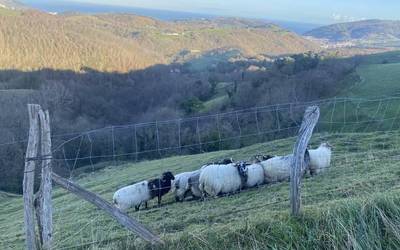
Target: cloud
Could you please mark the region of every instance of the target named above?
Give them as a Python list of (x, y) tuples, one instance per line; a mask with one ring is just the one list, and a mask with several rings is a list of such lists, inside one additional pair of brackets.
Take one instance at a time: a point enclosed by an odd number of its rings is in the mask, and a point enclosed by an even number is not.
[(332, 19), (337, 22), (351, 22), (365, 20), (365, 18), (359, 18), (351, 16), (344, 15), (337, 13), (333, 13), (332, 15)]

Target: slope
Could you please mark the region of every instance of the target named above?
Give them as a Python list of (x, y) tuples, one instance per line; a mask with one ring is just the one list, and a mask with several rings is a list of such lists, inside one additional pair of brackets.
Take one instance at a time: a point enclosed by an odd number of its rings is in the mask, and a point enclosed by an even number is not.
[[(285, 183), (248, 190), (236, 195), (214, 199), (209, 199), (204, 202), (192, 201), (181, 203), (174, 203), (171, 194), (166, 197), (161, 208), (152, 208), (138, 212), (129, 211), (130, 215), (147, 224), (164, 238), (167, 244), (162, 248), (171, 249), (209, 249), (218, 247), (263, 249), (268, 248), (285, 249), (289, 248), (302, 249), (316, 248), (375, 247), (389, 248), (398, 247), (400, 242), (398, 224), (400, 220), (400, 185), (398, 162), (400, 131), (355, 134), (315, 134), (312, 141), (314, 147), (322, 141), (328, 140), (335, 146), (332, 167), (326, 174), (304, 179), (302, 190), (304, 209), (303, 215), (298, 218), (291, 218), (288, 214), (288, 184)], [(73, 196), (57, 188), (54, 193), (55, 248), (88, 248), (118, 249), (149, 248), (102, 213)], [(223, 151), (198, 155), (173, 157), (160, 160), (110, 167), (98, 172), (83, 175), (75, 181), (109, 200), (116, 189), (132, 182), (157, 176), (163, 171), (168, 169), (176, 173), (198, 168), (201, 164), (218, 159), (231, 156), (237, 159), (244, 159), (258, 153), (285, 154), (290, 152), (295, 138), (290, 138), (231, 151)], [(2, 205), (0, 209), (0, 245), (1, 249), (22, 248), (23, 242), (22, 222), (22, 198), (0, 197)], [(150, 207), (156, 204), (152, 202)]]
[(232, 20), (216, 20), (173, 22), (164, 22), (145, 17), (123, 14), (88, 15), (80, 14), (52, 15), (36, 11), (15, 11), (13, 15), (0, 13), (0, 68), (27, 70), (42, 68), (79, 70), (84, 67), (88, 67), (101, 71), (127, 71), (144, 68), (156, 64), (166, 64), (171, 62), (180, 51), (188, 51), (195, 54), (217, 49), (236, 48), (248, 55), (266, 54), (271, 55), (295, 53), (317, 49), (316, 45), (293, 33), (284, 30), (274, 25), (257, 26), (244, 22), (239, 26)]

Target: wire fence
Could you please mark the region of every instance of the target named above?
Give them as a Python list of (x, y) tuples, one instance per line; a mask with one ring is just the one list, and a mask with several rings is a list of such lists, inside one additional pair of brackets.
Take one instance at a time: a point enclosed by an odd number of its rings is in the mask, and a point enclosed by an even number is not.
[[(331, 199), (362, 196), (378, 191), (397, 190), (400, 186), (396, 165), (400, 159), (400, 96), (374, 99), (337, 98), (304, 103), (292, 103), (246, 109), (217, 114), (164, 121), (113, 126), (77, 133), (53, 135), (53, 165), (56, 173), (72, 178), (81, 185), (109, 200), (118, 188), (142, 180), (160, 176), (163, 171), (170, 170), (175, 174), (200, 168), (204, 164), (225, 157), (232, 157), (237, 160), (246, 160), (255, 154), (285, 155), (290, 153), (306, 107), (315, 104), (320, 107), (321, 115), (312, 140), (313, 147), (324, 141), (333, 141), (334, 155), (329, 174), (304, 179), (302, 186), (302, 200), (305, 207), (319, 206)], [(218, 223), (227, 222), (245, 225), (255, 211), (261, 216), (269, 216), (277, 211), (288, 208), (289, 184), (279, 183), (246, 190), (240, 195), (230, 195), (218, 200), (189, 201), (184, 204), (175, 203), (172, 197), (166, 198), (161, 207), (153, 207), (156, 203), (150, 203), (150, 209), (130, 214), (162, 235), (172, 235), (176, 233), (219, 230)], [(94, 247), (117, 248), (137, 244), (137, 238), (92, 206), (59, 189), (55, 189), (53, 194), (54, 208), (55, 249), (68, 249)], [(23, 166), (26, 141), (22, 141), (0, 144), (0, 165), (13, 161), (17, 165)], [(22, 236), (5, 234), (0, 239), (0, 249), (14, 249), (13, 244), (23, 244)], [(11, 230), (22, 231), (7, 220), (0, 228), (0, 233)], [(383, 182), (378, 180), (383, 176), (387, 179)], [(167, 158), (179, 155), (183, 157)], [(189, 158), (184, 156), (194, 154)]]

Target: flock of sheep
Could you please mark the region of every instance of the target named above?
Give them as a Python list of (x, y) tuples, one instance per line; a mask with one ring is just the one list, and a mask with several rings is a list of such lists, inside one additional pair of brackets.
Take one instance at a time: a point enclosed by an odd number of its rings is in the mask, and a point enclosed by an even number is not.
[[(190, 195), (194, 198), (203, 198), (208, 195), (214, 197), (220, 195), (234, 193), (246, 188), (250, 188), (264, 184), (270, 184), (289, 180), (291, 163), (293, 155), (285, 156), (255, 156), (255, 160), (251, 163), (242, 162), (234, 162), (233, 159), (226, 159), (219, 162), (204, 165), (199, 170), (181, 173), (175, 176), (170, 172), (163, 173), (161, 177), (155, 179), (142, 181), (132, 185), (122, 188), (115, 192), (113, 199), (114, 205), (120, 209), (125, 211), (133, 206), (137, 211), (143, 203), (147, 209), (147, 202), (156, 197), (158, 198), (158, 205), (161, 205), (161, 197), (171, 190), (175, 196), (176, 201), (182, 201)], [(332, 151), (332, 147), (327, 143), (323, 143), (316, 149), (310, 149), (306, 150), (302, 171), (303, 175), (308, 172), (313, 176), (327, 169), (330, 165)]]

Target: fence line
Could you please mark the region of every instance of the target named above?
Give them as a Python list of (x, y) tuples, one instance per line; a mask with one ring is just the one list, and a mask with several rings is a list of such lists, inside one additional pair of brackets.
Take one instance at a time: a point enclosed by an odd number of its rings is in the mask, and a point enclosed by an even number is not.
[[(400, 97), (368, 98), (334, 98), (301, 103), (290, 103), (258, 107), (202, 116), (160, 121), (113, 126), (76, 133), (57, 134), (52, 136), (55, 142), (53, 147), (54, 159), (59, 162), (63, 160), (67, 169), (76, 169), (81, 161), (88, 160), (87, 164), (94, 165), (101, 159), (112, 159), (114, 163), (122, 157), (131, 157), (135, 160), (154, 158), (177, 154), (199, 153), (227, 149), (233, 149), (257, 143), (293, 136), (299, 127), (301, 115), (305, 107), (310, 104), (319, 104), (323, 115), (316, 128), (316, 132), (353, 132), (388, 131), (396, 128), (396, 121), (400, 119), (400, 107), (394, 108), (390, 105), (400, 103)], [(2, 146), (11, 146), (25, 141), (0, 144), (0, 151)]]
[[(400, 96), (385, 96), (387, 97), (375, 98), (352, 98), (354, 97), (333, 98), (304, 102), (297, 102), (276, 104), (236, 110), (220, 113), (205, 115), (191, 117), (149, 122), (127, 124), (123, 125), (117, 125), (94, 129), (81, 132), (72, 132), (52, 135), (52, 139), (69, 136), (74, 136), (64, 143), (67, 143), (75, 138), (82, 136), (84, 134), (90, 134), (107, 130), (130, 128), (136, 127), (136, 128), (173, 123), (181, 124), (185, 122), (195, 121), (210, 118), (221, 117), (231, 115), (238, 116), (254, 112), (256, 114), (260, 112), (271, 112), (275, 111), (276, 115), (276, 122), (279, 123), (279, 111), (292, 110), (294, 105), (295, 108), (304, 108), (311, 105), (319, 105), (334, 104), (334, 108), (332, 110), (332, 115), (335, 113), (335, 107), (337, 103), (356, 102), (360, 103), (381, 102), (379, 103), (395, 100), (400, 100)], [(13, 142), (0, 143), (0, 146), (10, 145), (18, 143), (27, 142), (27, 138), (22, 140), (12, 141)], [(333, 123), (333, 115), (331, 117), (331, 123)]]

